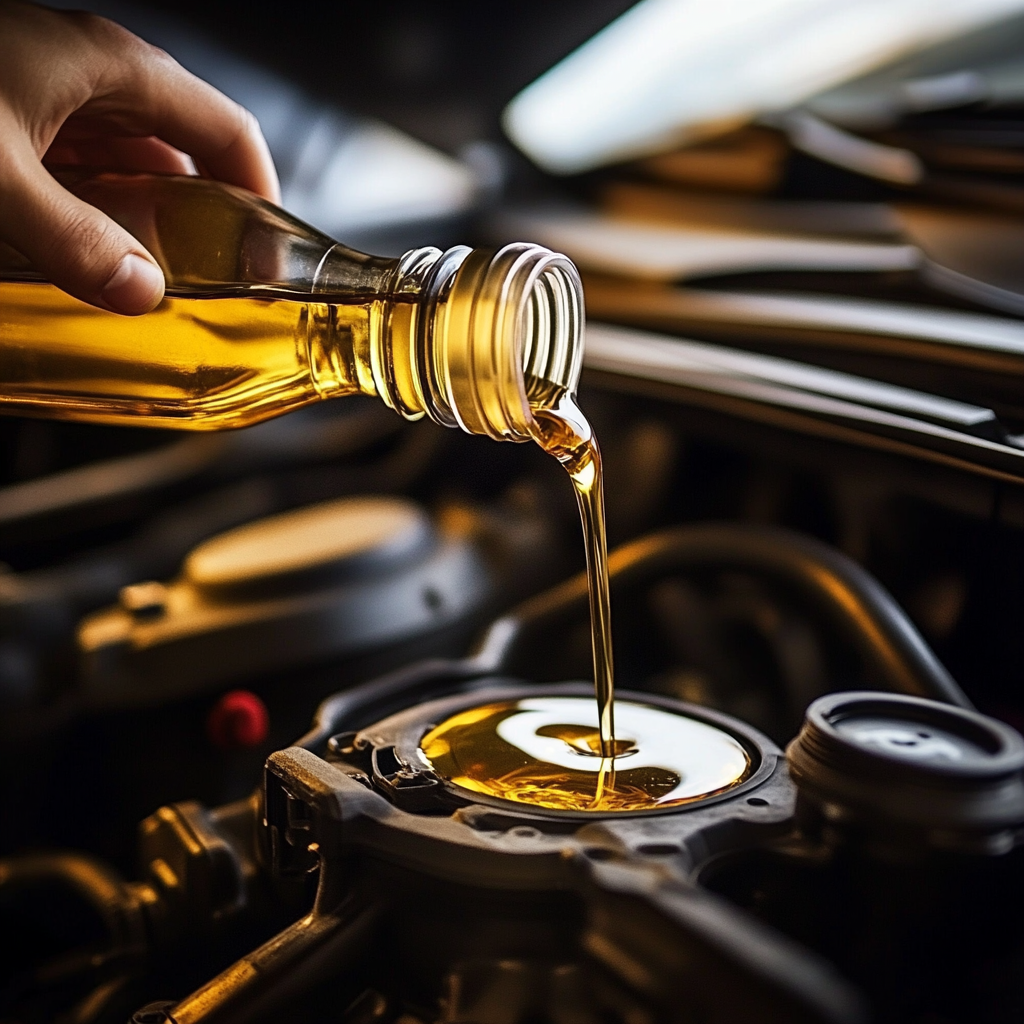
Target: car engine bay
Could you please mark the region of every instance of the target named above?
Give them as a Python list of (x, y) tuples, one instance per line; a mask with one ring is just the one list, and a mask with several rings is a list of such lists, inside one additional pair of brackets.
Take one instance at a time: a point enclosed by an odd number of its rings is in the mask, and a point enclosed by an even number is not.
[[(589, 316), (580, 399), (603, 447), (618, 699), (685, 715), (744, 759), (734, 779), (690, 801), (640, 814), (541, 809), (455, 785), (423, 755), (423, 737), (466, 709), (593, 693), (587, 589), (578, 513), (564, 471), (535, 444), (504, 444), (400, 417), (369, 397), (327, 401), (246, 429), (201, 435), (3, 416), (0, 439), (0, 1022), (80, 1024), (541, 1024), (1009, 1024), (1024, 1018), (1024, 476), (1024, 288), (994, 277), (1022, 241), (1016, 167), (983, 163), (980, 147), (1018, 148), (1024, 96), (1015, 107), (912, 111), (869, 139), (936, 155), (919, 188), (866, 180), (781, 123), (757, 122), (724, 137), (559, 181), (494, 145), (459, 157), (467, 166), (499, 155), (505, 177), (473, 207), (363, 232), (380, 250), (456, 237), (491, 245), (524, 236), (566, 252), (582, 269)], [(455, 41), (463, 60), (431, 75), (372, 79), (369, 55), (353, 57), (358, 110), (405, 127), (478, 82), (492, 105), (512, 92), (499, 67), (490, 80), (467, 54), (491, 29), (441, 3), (417, 20), (404, 3), (395, 18)], [(608, 4), (557, 37), (566, 53), (628, 4)], [(183, 49), (246, 84), (252, 71), (184, 35)], [(526, 3), (507, 31), (539, 35), (552, 15)], [(718, 185), (710, 177), (771, 166), (771, 184)], [(536, 43), (519, 89), (561, 55)], [(370, 40), (386, 19), (363, 11), (357, 32)], [(748, 248), (708, 248), (708, 231)], [(295, 54), (276, 66), (301, 77)], [(1022, 16), (1009, 43), (1024, 47)]]

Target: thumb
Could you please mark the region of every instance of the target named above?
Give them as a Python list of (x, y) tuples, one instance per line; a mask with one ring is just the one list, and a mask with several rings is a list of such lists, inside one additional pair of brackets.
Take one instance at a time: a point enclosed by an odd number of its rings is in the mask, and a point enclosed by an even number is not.
[(102, 212), (72, 195), (47, 172), (34, 156), (0, 182), (4, 198), (0, 206), (0, 237), (22, 253), (42, 275), (70, 294), (90, 304), (124, 315), (138, 315), (153, 309), (164, 296), (164, 279), (162, 271), (148, 251), (130, 234)]

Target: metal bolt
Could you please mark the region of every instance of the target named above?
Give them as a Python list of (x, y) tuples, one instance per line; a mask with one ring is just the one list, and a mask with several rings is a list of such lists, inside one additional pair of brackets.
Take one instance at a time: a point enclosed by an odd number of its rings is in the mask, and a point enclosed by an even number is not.
[(397, 789), (420, 788), (436, 785), (437, 780), (430, 775), (407, 768), (399, 771), (391, 778), (393, 786)]
[(355, 741), (357, 734), (355, 731), (347, 731), (330, 737), (327, 744), (327, 748), (330, 753), (337, 755), (345, 755), (352, 754), (355, 750)]

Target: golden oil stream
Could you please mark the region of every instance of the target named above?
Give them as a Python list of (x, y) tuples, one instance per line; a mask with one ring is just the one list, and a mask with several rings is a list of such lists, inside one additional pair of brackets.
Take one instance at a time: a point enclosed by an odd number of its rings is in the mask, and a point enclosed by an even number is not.
[[(271, 298), (225, 292), (198, 298), (170, 293), (156, 310), (141, 319), (119, 317), (86, 305), (42, 281), (0, 280), (0, 404), (5, 411), (97, 422), (213, 429), (243, 426), (330, 396), (378, 393), (371, 339), (384, 337), (391, 321), (403, 319), (399, 296), (368, 293), (316, 303), (311, 297)], [(567, 468), (580, 510), (588, 573), (596, 702), (546, 705), (559, 713), (540, 722), (545, 706), (489, 706), (456, 716), (424, 737), (423, 751), (442, 775), (479, 792), (554, 809), (630, 811), (683, 803), (741, 780), (750, 765), (730, 735), (705, 725), (719, 740), (703, 744), (691, 718), (659, 710), (646, 719), (628, 704), (630, 726), (616, 722), (601, 454), (592, 428), (569, 394), (541, 396), (532, 406), (535, 441)], [(415, 391), (410, 368), (397, 358), (389, 368), (401, 395)], [(538, 727), (511, 744), (506, 735), (527, 714)], [(185, 276), (207, 248), (182, 249), (180, 273)]]
[(678, 806), (731, 789), (750, 775), (751, 761), (740, 741), (723, 730), (671, 711), (631, 702), (618, 702), (621, 732), (617, 734), (610, 614), (610, 600), (601, 455), (593, 430), (571, 397), (566, 395), (550, 409), (534, 410), (536, 443), (562, 463), (572, 480), (579, 508), (586, 551), (596, 703), (582, 698), (539, 697), (493, 703), (460, 712), (429, 731), (420, 744), (426, 762), (444, 777), (470, 792), (559, 811), (632, 812)]
[(614, 725), (614, 672), (611, 627), (610, 590), (607, 560), (603, 468), (600, 450), (590, 424), (571, 398), (566, 396), (551, 410), (535, 411), (537, 444), (560, 461), (568, 472), (574, 488), (581, 518), (586, 557), (590, 610), (595, 692), (598, 708), (599, 752), (609, 763), (606, 770), (614, 771), (615, 730)]

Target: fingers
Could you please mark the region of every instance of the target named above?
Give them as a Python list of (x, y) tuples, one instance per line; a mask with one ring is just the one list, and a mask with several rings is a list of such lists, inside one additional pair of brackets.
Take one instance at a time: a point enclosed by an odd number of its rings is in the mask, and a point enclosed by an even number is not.
[(71, 195), (46, 171), (40, 160), (94, 163), (123, 169), (190, 173), (198, 166), (211, 176), (279, 202), (279, 186), (269, 149), (252, 114), (182, 68), (170, 57), (112, 22), (81, 12), (61, 12), (0, 2), (0, 238), (21, 252), (46, 278), (80, 299), (119, 313), (140, 314), (154, 307), (162, 298), (165, 282), (158, 264), (139, 242), (100, 211)]
[(164, 52), (145, 43), (118, 26), (106, 21), (97, 32), (98, 43), (107, 58), (92, 99), (81, 108), (82, 115), (107, 117), (129, 129), (132, 134), (155, 136), (193, 158), (211, 177), (246, 188), (276, 203), (280, 200), (280, 186), (270, 151), (253, 114), (186, 70)]
[(194, 175), (197, 169), (191, 158), (159, 139), (152, 137), (99, 137), (65, 140), (61, 131), (43, 158), (44, 165), (52, 167), (67, 166), (83, 166), (130, 172), (144, 172), (161, 174)]
[[(167, 76), (179, 79), (177, 88), (170, 84), (158, 87), (153, 94), (153, 133), (187, 154), (213, 178), (244, 187), (274, 203), (280, 203), (280, 185), (270, 152), (256, 118), (248, 111), (179, 67)], [(183, 73), (190, 81), (179, 81)], [(162, 68), (157, 75), (169, 74)]]
[(5, 199), (0, 206), (0, 235), (31, 261), (35, 268), (60, 288), (82, 300), (117, 313), (136, 316), (154, 308), (163, 297), (164, 281), (161, 269), (137, 240), (103, 213), (64, 190), (39, 163), (34, 153), (12, 154), (4, 162), (0, 191)]

